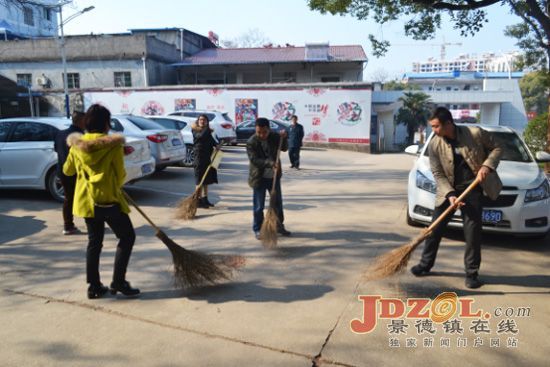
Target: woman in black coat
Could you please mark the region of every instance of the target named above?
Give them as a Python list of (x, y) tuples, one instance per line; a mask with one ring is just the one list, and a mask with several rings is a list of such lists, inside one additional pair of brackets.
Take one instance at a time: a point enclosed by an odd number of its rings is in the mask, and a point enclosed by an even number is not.
[[(211, 157), (214, 150), (220, 149), (217, 141), (212, 134), (213, 130), (209, 126), (209, 121), (207, 116), (202, 113), (197, 119), (192, 128), (194, 143), (195, 163), (194, 167), (195, 175), (195, 180), (197, 187), (200, 183), (203, 176), (211, 162)], [(202, 194), (199, 203), (199, 208), (207, 208), (215, 206), (208, 201), (208, 185), (214, 183), (218, 183), (216, 169), (211, 167), (202, 185)]]

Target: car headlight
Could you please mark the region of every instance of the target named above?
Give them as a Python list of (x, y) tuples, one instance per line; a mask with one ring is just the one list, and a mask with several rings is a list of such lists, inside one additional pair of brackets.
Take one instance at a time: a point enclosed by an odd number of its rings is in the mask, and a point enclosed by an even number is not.
[(536, 188), (527, 190), (526, 193), (525, 197), (524, 202), (531, 202), (538, 201), (546, 199), (550, 197), (550, 185), (548, 180), (544, 179), (540, 186)]
[(423, 174), (419, 171), (417, 171), (416, 174), (416, 186), (421, 189), (435, 194), (436, 192), (436, 183), (428, 178)]

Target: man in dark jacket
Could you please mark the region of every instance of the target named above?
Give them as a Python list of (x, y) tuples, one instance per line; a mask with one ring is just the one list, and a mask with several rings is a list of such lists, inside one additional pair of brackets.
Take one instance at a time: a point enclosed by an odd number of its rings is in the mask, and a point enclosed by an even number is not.
[(289, 157), (291, 164), (290, 168), (294, 168), (299, 169), (300, 163), (300, 151), (304, 135), (304, 130), (302, 125), (298, 123), (298, 118), (295, 114), (291, 118), (291, 124), (289, 128), (288, 139), (288, 151)]
[(257, 239), (260, 239), (260, 231), (264, 218), (264, 211), (266, 191), (271, 192), (274, 174), (276, 177), (276, 181), (275, 188), (277, 204), (276, 209), (279, 219), (280, 226), (278, 230), (279, 234), (289, 236), (291, 233), (285, 229), (281, 188), (280, 181), (282, 174), (280, 162), (276, 165), (279, 143), (282, 139), (281, 151), (287, 151), (288, 147), (287, 134), (285, 130), (281, 130), (280, 134), (270, 131), (270, 122), (265, 118), (258, 118), (256, 121), (256, 132), (247, 142), (247, 152), (250, 163), (248, 184), (253, 190), (253, 230)]
[(69, 135), (75, 132), (84, 133), (84, 113), (75, 111), (72, 115), (72, 125), (67, 129), (59, 131), (56, 135), (54, 143), (54, 148), (58, 156), (57, 172), (64, 190), (63, 214), (64, 226), (63, 234), (67, 235), (77, 234), (81, 232), (75, 226), (72, 212), (75, 187), (76, 183), (76, 176), (67, 176), (63, 173), (62, 169), (69, 153), (69, 148), (66, 141)]

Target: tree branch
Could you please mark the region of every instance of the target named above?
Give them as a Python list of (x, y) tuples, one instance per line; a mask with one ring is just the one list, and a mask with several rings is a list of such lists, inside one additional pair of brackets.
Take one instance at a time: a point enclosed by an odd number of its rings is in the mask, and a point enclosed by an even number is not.
[(546, 41), (550, 36), (548, 33), (546, 39), (540, 30), (530, 17), (526, 16), (524, 12), (512, 1), (508, 1), (514, 12), (518, 16), (524, 20), (535, 34), (536, 35), (537, 41), (540, 47), (546, 50), (547, 54), (549, 53), (550, 49), (550, 44)]
[(440, 1), (419, 0), (414, 2), (418, 3), (426, 7), (430, 7), (434, 9), (441, 10), (449, 10), (453, 11), (468, 10), (473, 10), (483, 8), (501, 2), (500, 0), (482, 0), (478, 1), (472, 0), (466, 0), (466, 2), (457, 4)]

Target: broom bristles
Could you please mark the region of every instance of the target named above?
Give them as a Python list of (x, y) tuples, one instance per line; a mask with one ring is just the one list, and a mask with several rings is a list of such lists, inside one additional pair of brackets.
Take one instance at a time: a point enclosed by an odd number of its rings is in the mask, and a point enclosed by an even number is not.
[(260, 231), (260, 238), (264, 248), (269, 249), (274, 249), (277, 245), (277, 232), (279, 225), (279, 219), (276, 210), (272, 207), (270, 207), (267, 212), (266, 216), (262, 224)]
[(157, 231), (156, 235), (169, 249), (172, 255), (174, 270), (174, 283), (176, 287), (187, 288), (193, 288), (208, 284), (215, 284), (223, 280), (227, 280), (231, 278), (234, 271), (245, 265), (245, 258), (237, 255), (211, 255), (196, 251), (187, 250), (180, 246), (171, 239), (162, 231)]
[(196, 189), (194, 193), (190, 196), (180, 201), (177, 208), (176, 214), (176, 218), (186, 220), (190, 220), (195, 218), (196, 213), (200, 197), (200, 189)]
[(405, 269), (412, 253), (425, 238), (426, 236), (424, 233), (419, 236), (408, 243), (398, 248), (394, 249), (375, 258), (371, 267), (364, 275), (365, 280), (378, 280), (397, 274)]

